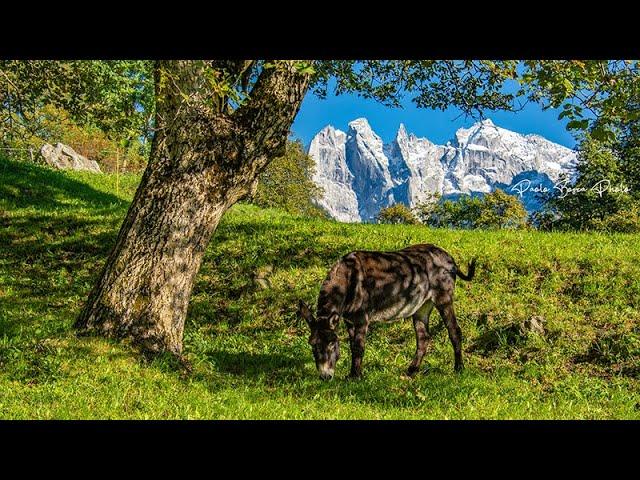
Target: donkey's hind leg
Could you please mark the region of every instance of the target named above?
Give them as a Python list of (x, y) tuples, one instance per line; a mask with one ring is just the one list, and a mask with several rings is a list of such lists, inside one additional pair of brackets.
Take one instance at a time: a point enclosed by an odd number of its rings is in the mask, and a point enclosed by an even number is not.
[(431, 301), (427, 301), (413, 316), (413, 323), (416, 336), (416, 350), (415, 355), (408, 369), (407, 374), (411, 376), (415, 375), (418, 371), (431, 339), (429, 332), (429, 318), (434, 305)]
[(437, 306), (440, 314), (443, 319), (448, 331), (449, 337), (454, 350), (454, 370), (458, 372), (462, 371), (464, 367), (462, 356), (462, 350), (461, 346), (462, 338), (462, 332), (457, 322), (452, 302), (448, 302)]

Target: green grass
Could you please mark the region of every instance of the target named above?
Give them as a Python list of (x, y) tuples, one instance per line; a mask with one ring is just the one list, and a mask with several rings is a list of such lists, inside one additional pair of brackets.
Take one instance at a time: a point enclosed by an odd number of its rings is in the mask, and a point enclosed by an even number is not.
[[(412, 226), (352, 225), (293, 217), (279, 211), (239, 204), (225, 216), (209, 248), (194, 290), (185, 331), (185, 351), (194, 368), (186, 373), (168, 357), (145, 362), (126, 344), (95, 338), (76, 338), (71, 327), (109, 252), (139, 179), (134, 176), (121, 177), (118, 196), (114, 176), (59, 172), (0, 159), (0, 418), (368, 418), (492, 419), (497, 418), (640, 418), (640, 243), (639, 236), (567, 233), (451, 231)], [(423, 365), (428, 372), (408, 381), (402, 377), (416, 346), (411, 321), (371, 327), (364, 363), (364, 378), (360, 381), (345, 381), (349, 360), (346, 332), (340, 327), (343, 351), (333, 382), (318, 381), (307, 340), (306, 326), (297, 323), (293, 311), (299, 297), (313, 304), (325, 272), (338, 257), (354, 249), (396, 249), (417, 242), (434, 242), (449, 251), (463, 266), (473, 256), (480, 257), (476, 279), (470, 283), (458, 282), (456, 307), (464, 338), (465, 373), (454, 375), (452, 350), (437, 313), (431, 318), (437, 334)], [(533, 315), (543, 316), (549, 333), (521, 335), (516, 325)], [(254, 282), (256, 273), (270, 270), (267, 289)]]

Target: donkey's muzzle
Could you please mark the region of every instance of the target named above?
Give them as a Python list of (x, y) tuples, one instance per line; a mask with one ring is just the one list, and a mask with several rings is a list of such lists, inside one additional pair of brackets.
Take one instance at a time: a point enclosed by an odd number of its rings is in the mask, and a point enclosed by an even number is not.
[(324, 372), (320, 374), (320, 379), (324, 381), (329, 380), (330, 380), (334, 377), (333, 373), (328, 373)]

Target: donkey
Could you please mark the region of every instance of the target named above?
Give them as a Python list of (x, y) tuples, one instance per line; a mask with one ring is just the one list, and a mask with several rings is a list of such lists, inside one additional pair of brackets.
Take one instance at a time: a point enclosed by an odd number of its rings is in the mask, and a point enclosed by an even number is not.
[(456, 276), (468, 282), (474, 277), (476, 261), (475, 257), (469, 264), (467, 275), (460, 271), (452, 257), (444, 250), (432, 244), (418, 244), (393, 252), (355, 251), (344, 256), (331, 268), (320, 289), (317, 306), (317, 319), (303, 301), (299, 302), (298, 313), (309, 325), (311, 332), (309, 340), (320, 377), (324, 380), (333, 378), (336, 363), (340, 356), (339, 340), (336, 331), (340, 317), (344, 320), (349, 335), (351, 355), (351, 370), (349, 376), (356, 378), (361, 377), (367, 330), (371, 322), (390, 321), (412, 317), (416, 336), (416, 353), (408, 369), (408, 375), (413, 377), (418, 371), (430, 339), (429, 328), (429, 318), (434, 305), (439, 312), (447, 328), (454, 352), (454, 370), (460, 372), (463, 368), (461, 345), (462, 335), (453, 309), (453, 296)]

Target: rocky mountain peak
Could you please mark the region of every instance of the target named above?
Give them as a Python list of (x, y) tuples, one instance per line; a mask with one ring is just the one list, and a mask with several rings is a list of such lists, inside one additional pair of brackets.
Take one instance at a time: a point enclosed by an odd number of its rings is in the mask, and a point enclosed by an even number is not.
[[(380, 209), (392, 204), (401, 202), (413, 207), (435, 192), (447, 197), (478, 192), (489, 192), (499, 187), (508, 192), (513, 185), (523, 179), (538, 182), (548, 187), (564, 173), (573, 174), (577, 158), (574, 151), (536, 135), (524, 135), (496, 126), (489, 118), (476, 122), (468, 128), (458, 129), (453, 140), (445, 146), (433, 144), (428, 140), (407, 132), (405, 125), (401, 123), (393, 141), (386, 145), (374, 131), (365, 117), (350, 121), (347, 134), (331, 126), (324, 127), (312, 140), (308, 153), (316, 160), (316, 174), (313, 179), (325, 190), (325, 196), (320, 204), (332, 217), (342, 221), (371, 221)], [(539, 207), (537, 197), (532, 193), (521, 198), (530, 211)]]
[(371, 134), (375, 135), (367, 119), (363, 117), (360, 117), (348, 123), (349, 128), (354, 131), (358, 133), (365, 134)]
[(399, 128), (396, 135), (396, 139), (399, 140), (409, 139), (409, 138), (405, 125), (402, 123), (400, 123)]
[(336, 128), (331, 125), (328, 125), (318, 132), (314, 138), (314, 140), (321, 139), (325, 142), (329, 142), (337, 146), (342, 142), (343, 143), (346, 137), (346, 133)]

